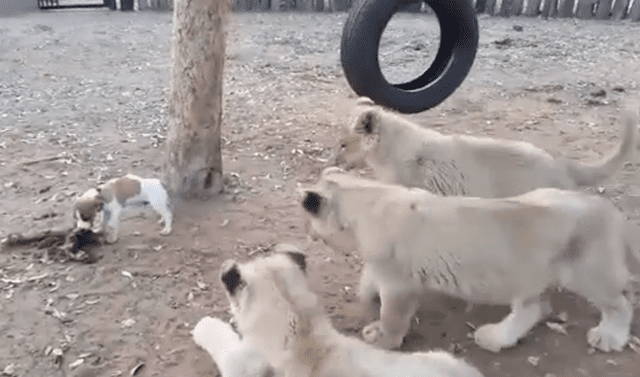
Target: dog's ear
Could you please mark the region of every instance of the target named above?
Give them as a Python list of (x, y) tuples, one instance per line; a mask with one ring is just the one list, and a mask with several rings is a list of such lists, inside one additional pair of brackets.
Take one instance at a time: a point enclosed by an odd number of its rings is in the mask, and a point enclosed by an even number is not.
[(303, 208), (313, 216), (318, 216), (326, 202), (326, 199), (320, 194), (316, 192), (310, 191), (306, 191), (302, 204)]
[(375, 111), (371, 110), (367, 110), (360, 115), (357, 121), (357, 124), (355, 129), (356, 133), (365, 134), (370, 135), (376, 132), (375, 124), (377, 119)]
[(286, 253), (301, 269), (305, 274), (307, 265), (306, 260), (306, 255), (302, 253), (293, 251), (288, 251), (290, 252), (286, 252)]
[(224, 286), (230, 295), (233, 296), (236, 290), (242, 283), (242, 278), (239, 271), (237, 263), (233, 260), (227, 260), (221, 265), (220, 274), (220, 278)]

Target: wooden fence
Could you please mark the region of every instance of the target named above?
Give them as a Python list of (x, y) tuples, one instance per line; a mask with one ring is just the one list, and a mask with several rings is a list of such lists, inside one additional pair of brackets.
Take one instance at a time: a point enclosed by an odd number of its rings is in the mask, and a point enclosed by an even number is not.
[(582, 19), (596, 19), (601, 20), (610, 19), (615, 20), (628, 19), (632, 21), (640, 21), (640, 0), (476, 0), (474, 5), (477, 12), (493, 15), (506, 16), (522, 16), (535, 17), (540, 16), (544, 18), (550, 17), (565, 18), (574, 17)]
[[(565, 18), (574, 17), (582, 19), (615, 20), (627, 19), (636, 22), (640, 21), (640, 0), (471, 0), (478, 14), (500, 15), (504, 17), (515, 16)], [(234, 11), (296, 11), (337, 12), (349, 10), (353, 0), (229, 0)], [(140, 9), (172, 9), (172, 0), (138, 0), (140, 4)], [(430, 12), (429, 8), (417, 3), (403, 10), (412, 12)]]

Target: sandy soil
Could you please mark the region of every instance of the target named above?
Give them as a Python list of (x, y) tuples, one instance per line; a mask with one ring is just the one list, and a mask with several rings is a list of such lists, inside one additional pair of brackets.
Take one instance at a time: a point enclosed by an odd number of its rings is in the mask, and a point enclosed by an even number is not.
[[(296, 185), (315, 182), (322, 168), (331, 164), (356, 99), (341, 74), (338, 47), (345, 14), (234, 14), (230, 20), (225, 84), (224, 165), (227, 185), (225, 195), (208, 203), (178, 202), (173, 235), (161, 237), (154, 213), (131, 213), (125, 218), (119, 243), (96, 250), (95, 263), (64, 262), (36, 248), (6, 249), (0, 252), (0, 371), (9, 376), (130, 376), (135, 367), (136, 376), (211, 376), (217, 373), (210, 358), (193, 344), (189, 331), (204, 314), (229, 318), (226, 301), (217, 280), (219, 264), (226, 258), (244, 258), (272, 251), (278, 243), (293, 243), (309, 254), (312, 281), (336, 327), (355, 336), (370, 319), (362, 316), (353, 294), (361, 265), (357, 255), (341, 255), (305, 236), (295, 192)], [(72, 198), (95, 184), (127, 172), (148, 176), (159, 176), (165, 138), (170, 64), (171, 14), (155, 12), (126, 13), (101, 10), (67, 11), (28, 14), (1, 20), (0, 35), (0, 239), (13, 232), (29, 232), (70, 227)], [(494, 136), (531, 141), (551, 152), (590, 162), (598, 160), (619, 143), (619, 105), (640, 95), (640, 24), (559, 20), (480, 18), (481, 38), (477, 60), (465, 83), (442, 106), (410, 117), (439, 131)], [(640, 368), (640, 357), (631, 349), (615, 354), (591, 353), (586, 346), (586, 330), (598, 321), (598, 311), (569, 292), (552, 295), (557, 315), (566, 311), (568, 336), (540, 324), (516, 347), (496, 355), (480, 349), (466, 336), (472, 326), (500, 319), (508, 308), (479, 305), (465, 313), (466, 303), (434, 295), (433, 303), (421, 311), (402, 349), (414, 350), (438, 347), (455, 350), (478, 366), (488, 376), (635, 376)], [(410, 77), (435, 50), (436, 21), (429, 16), (407, 14), (396, 17), (383, 42), (382, 60), (392, 81)], [(635, 221), (640, 220), (640, 191), (637, 184), (638, 163), (632, 163), (603, 190), (614, 201)], [(637, 335), (640, 315), (631, 330)]]

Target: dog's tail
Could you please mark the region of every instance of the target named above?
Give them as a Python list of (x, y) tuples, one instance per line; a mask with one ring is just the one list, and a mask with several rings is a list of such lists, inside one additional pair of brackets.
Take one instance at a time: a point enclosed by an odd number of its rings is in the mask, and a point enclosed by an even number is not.
[(625, 110), (622, 115), (622, 120), (624, 127), (622, 138), (619, 148), (612, 156), (594, 165), (584, 165), (577, 162), (570, 161), (567, 168), (570, 176), (578, 186), (593, 186), (609, 178), (622, 168), (624, 163), (631, 160), (633, 153), (637, 146), (638, 132), (638, 114), (637, 110)]

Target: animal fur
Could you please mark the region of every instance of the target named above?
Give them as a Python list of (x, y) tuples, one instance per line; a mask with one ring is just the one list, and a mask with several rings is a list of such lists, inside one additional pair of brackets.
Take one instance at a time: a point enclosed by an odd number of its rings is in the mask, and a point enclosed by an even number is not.
[[(447, 352), (439, 351), (408, 353), (392, 352), (378, 349), (358, 339), (345, 336), (335, 330), (320, 304), (318, 298), (309, 288), (305, 274), (306, 264), (304, 255), (296, 252), (274, 254), (245, 263), (228, 260), (222, 264), (220, 275), (242, 338), (243, 349), (255, 349), (271, 364), (276, 376), (295, 377), (306, 377), (358, 376), (362, 377), (387, 376), (477, 377), (483, 376), (478, 370)], [(217, 345), (209, 351), (214, 359), (222, 359), (219, 355), (223, 343), (214, 339), (216, 332), (211, 330), (197, 342), (201, 344)], [(235, 375), (223, 373), (223, 377)]]
[(410, 187), (419, 187), (444, 196), (455, 195), (494, 198), (503, 198), (522, 194), (537, 188), (547, 187), (570, 189), (600, 184), (620, 170), (625, 162), (631, 160), (637, 144), (638, 111), (626, 110), (622, 116), (623, 130), (619, 149), (609, 157), (594, 165), (587, 165), (565, 158), (554, 158), (547, 152), (527, 142), (460, 135), (444, 135), (416, 124), (401, 116), (361, 100), (362, 111), (351, 128), (351, 136), (343, 142), (343, 151), (337, 160), (348, 165), (359, 165), (364, 161), (373, 168), (377, 178), (387, 182), (400, 184)]
[(209, 353), (223, 377), (274, 377), (274, 370), (264, 360), (260, 354), (253, 347), (249, 347), (247, 343), (240, 339), (239, 335), (233, 330), (229, 324), (217, 318), (207, 317), (203, 317), (195, 327), (192, 333), (195, 343)]
[(500, 323), (481, 326), (475, 333), (475, 341), (481, 347), (493, 351), (512, 346), (550, 312), (541, 295), (548, 287), (563, 287), (587, 298), (602, 311), (601, 322), (587, 333), (588, 344), (603, 351), (620, 351), (628, 341), (633, 310), (626, 293), (631, 276), (627, 266), (627, 256), (639, 261), (637, 253), (631, 250), (624, 216), (605, 198), (584, 193), (550, 188), (538, 189), (522, 195), (503, 199), (485, 199), (455, 196), (445, 197), (420, 189), (388, 184), (351, 176), (331, 168), (326, 170), (317, 186), (304, 191), (302, 205), (309, 216), (308, 231), (338, 247), (350, 248), (356, 243), (364, 261), (359, 296), (368, 303), (379, 294), (381, 303), (380, 321), (372, 323), (363, 330), (364, 339), (385, 349), (399, 348), (409, 328), (410, 320), (423, 301), (425, 291), (436, 290), (470, 301), (491, 304), (511, 304), (512, 312)]

